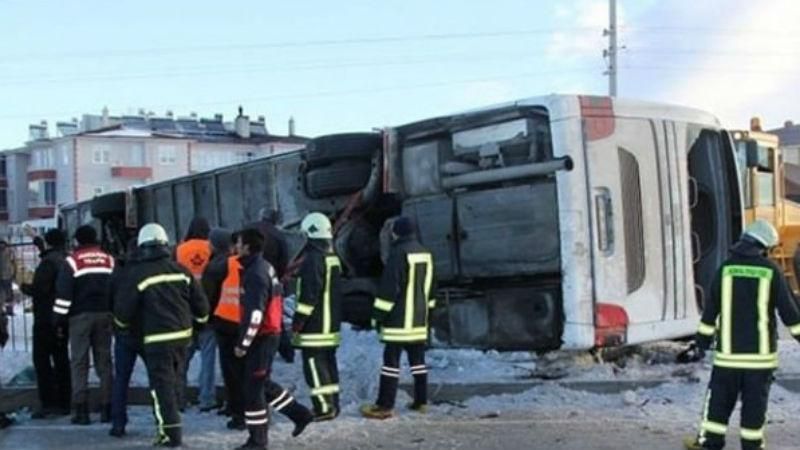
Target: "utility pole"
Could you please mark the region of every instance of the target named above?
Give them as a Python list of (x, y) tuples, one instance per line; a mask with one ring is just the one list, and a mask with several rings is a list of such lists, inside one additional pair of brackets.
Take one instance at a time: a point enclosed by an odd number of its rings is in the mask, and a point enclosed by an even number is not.
[(609, 79), (609, 96), (613, 97), (617, 97), (617, 57), (618, 53), (617, 38), (617, 23), (616, 0), (609, 0), (609, 28), (605, 30), (604, 34), (608, 36), (608, 47), (604, 52), (608, 59), (606, 75), (608, 75)]

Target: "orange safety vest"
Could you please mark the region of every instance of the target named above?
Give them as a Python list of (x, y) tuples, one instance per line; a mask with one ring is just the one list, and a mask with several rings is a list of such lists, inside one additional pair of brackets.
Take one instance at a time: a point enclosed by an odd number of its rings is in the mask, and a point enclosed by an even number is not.
[(176, 261), (188, 269), (198, 281), (201, 277), (203, 272), (211, 257), (211, 247), (209, 241), (200, 239), (191, 239), (184, 242), (177, 246), (176, 251)]
[[(214, 315), (229, 322), (238, 324), (242, 321), (240, 302), (241, 289), (240, 282), (240, 274), (241, 266), (237, 256), (232, 256), (228, 258), (228, 271), (227, 276), (223, 282), (219, 302)], [(283, 299), (279, 292), (275, 292), (268, 305), (263, 322), (259, 328), (259, 335), (269, 335), (280, 334), (281, 330), (282, 311)]]
[(240, 301), (240, 271), (241, 267), (237, 256), (230, 256), (227, 261), (228, 270), (227, 271), (227, 276), (224, 280), (222, 286), (219, 302), (214, 312), (214, 315), (224, 320), (238, 324), (241, 320)]

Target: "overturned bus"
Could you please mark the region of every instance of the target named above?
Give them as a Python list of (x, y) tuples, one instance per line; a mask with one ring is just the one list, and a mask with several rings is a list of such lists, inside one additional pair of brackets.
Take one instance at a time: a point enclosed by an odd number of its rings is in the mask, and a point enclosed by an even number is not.
[(584, 349), (682, 337), (694, 333), (714, 272), (742, 230), (742, 205), (732, 141), (713, 116), (693, 109), (603, 97), (555, 95), (524, 100), (384, 129), (382, 133), (356, 133), (318, 137), (301, 150), (100, 197), (62, 209), (62, 223), (69, 229), (94, 218), (102, 229), (105, 246), (122, 253), (136, 228), (152, 220), (163, 224), (172, 239), (180, 239), (194, 216), (204, 216), (214, 225), (236, 228), (256, 220), (262, 206), (279, 210), (296, 252), (302, 248), (297, 225), (308, 211), (323, 211), (334, 220), (335, 246), (345, 268), (345, 319), (359, 325), (367, 324), (387, 247), (386, 230), (393, 218), (403, 214), (415, 220), (421, 240), (434, 253), (439, 307), (432, 313), (433, 343), (448, 346), (529, 350)]

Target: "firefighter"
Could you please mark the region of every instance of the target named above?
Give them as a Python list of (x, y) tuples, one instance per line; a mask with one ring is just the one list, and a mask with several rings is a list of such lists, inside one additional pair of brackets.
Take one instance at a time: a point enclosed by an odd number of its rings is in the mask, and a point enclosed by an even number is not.
[(249, 440), (238, 449), (242, 450), (258, 450), (267, 448), (269, 414), (268, 405), (287, 415), (296, 425), (293, 435), (297, 437), (314, 418), (308, 409), (296, 402), (290, 394), (271, 379), (270, 375), (273, 359), (279, 345), (282, 319), (282, 300), (279, 282), (275, 271), (262, 256), (264, 239), (258, 230), (250, 228), (238, 233), (237, 242), (237, 250), (241, 271), (240, 275), (242, 319), (240, 324), (234, 356), (244, 360), (243, 395), (245, 402), (245, 421), (249, 434)]
[(435, 305), (433, 294), (433, 261), (431, 253), (419, 243), (415, 236), (413, 221), (401, 216), (392, 223), (392, 246), (381, 279), (373, 310), (373, 325), (380, 329), (381, 340), (385, 343), (384, 362), (381, 370), (378, 399), (375, 404), (362, 406), (361, 411), (364, 417), (376, 419), (385, 419), (392, 416), (400, 373), (400, 357), (403, 350), (407, 353), (411, 373), (414, 379), (414, 401), (408, 406), (411, 410), (424, 413), (427, 407), (427, 367), (425, 363), (425, 350), (429, 329), (428, 322), (429, 312)]
[(778, 234), (769, 222), (759, 219), (750, 224), (740, 240), (733, 248), (730, 256), (721, 266), (716, 276), (698, 328), (696, 343), (700, 353), (708, 349), (716, 337), (712, 374), (704, 403), (702, 419), (698, 436), (689, 438), (684, 442), (688, 449), (721, 449), (724, 445), (729, 417), (740, 396), (742, 402), (740, 428), (741, 445), (743, 449), (764, 449), (765, 418), (771, 381), (778, 363), (775, 310), (794, 337), (800, 341), (800, 311), (789, 289), (781, 269), (767, 258), (767, 251), (778, 243)]
[(340, 341), (341, 302), (340, 287), (341, 262), (332, 249), (332, 227), (330, 221), (324, 214), (313, 212), (305, 217), (301, 223), (301, 228), (308, 238), (303, 259), (298, 275), (296, 292), (297, 304), (292, 323), (292, 329), (294, 333), (293, 344), (302, 350), (303, 367), (305, 378), (309, 385), (316, 421), (333, 420), (339, 413), (339, 377), (336, 356), (336, 351)]
[(153, 222), (142, 227), (137, 238), (139, 256), (126, 267), (114, 306), (114, 316), (119, 326), (126, 327), (138, 320), (143, 338), (143, 352), (149, 380), (157, 429), (155, 446), (176, 447), (182, 445), (181, 420), (179, 408), (181, 381), (186, 360), (186, 349), (193, 335), (194, 323), (205, 323), (208, 319), (208, 303), (199, 285), (189, 271), (171, 260), (168, 248), (168, 238), (164, 228)]
[(89, 353), (91, 349), (96, 372), (100, 381), (101, 422), (105, 423), (110, 422), (110, 406), (112, 383), (111, 345), (112, 335), (112, 318), (109, 297), (109, 280), (115, 264), (113, 257), (101, 249), (97, 241), (97, 232), (92, 226), (84, 225), (76, 229), (75, 236), (78, 246), (66, 259), (59, 272), (56, 284), (56, 298), (53, 308), (57, 328), (65, 329), (68, 321), (72, 388), (74, 415), (71, 423), (83, 425), (90, 424), (88, 400)]
[[(247, 245), (249, 259), (239, 252), (244, 248), (243, 244), (237, 245), (234, 254), (226, 257), (225, 246), (230, 247), (231, 234), (221, 230), (213, 230), (211, 236), (212, 242), (219, 251), (218, 257), (213, 257), (204, 274), (204, 284), (210, 295), (219, 295), (219, 300), (214, 312), (213, 322), (218, 334), (220, 357), (224, 381), (228, 398), (228, 409), (232, 418), (226, 426), (231, 429), (246, 429), (245, 417), (245, 394), (242, 387), (247, 381), (246, 375), (245, 358), (236, 357), (236, 349), (241, 347), (241, 332), (243, 312), (240, 297), (245, 281), (242, 275), (243, 268), (243, 260), (250, 261), (263, 245), (263, 238), (258, 242), (259, 231), (248, 230), (246, 238), (251, 243)], [(299, 435), (312, 420), (313, 416), (307, 408), (301, 405), (286, 391), (270, 379), (266, 379), (266, 401), (276, 410), (287, 416), (295, 425), (293, 436)], [(267, 353), (267, 368), (271, 367), (272, 357), (280, 340), (274, 336), (273, 329), (266, 326), (262, 333)], [(280, 286), (274, 276), (268, 276), (270, 292), (275, 291), (276, 295), (280, 294)], [(279, 296), (277, 301), (271, 306), (280, 312), (282, 308), (282, 300)], [(274, 272), (265, 260), (265, 267)], [(236, 233), (236, 242), (241, 241)]]
[[(217, 408), (215, 385), (215, 373), (217, 344), (214, 331), (209, 327), (203, 327), (194, 334), (187, 354), (186, 371), (195, 354), (199, 351), (201, 363), (198, 378), (199, 393), (198, 398), (200, 412), (207, 412)], [(212, 249), (209, 239), (210, 228), (207, 219), (200, 217), (195, 217), (191, 222), (183, 242), (177, 246), (175, 252), (177, 262), (189, 270), (198, 282), (201, 282), (202, 275), (211, 257)], [(182, 408), (185, 403), (185, 396), (186, 377), (184, 377), (184, 387), (181, 391), (184, 395), (181, 402)]]
[(33, 329), (33, 360), (41, 409), (32, 414), (32, 419), (45, 418), (51, 415), (69, 415), (71, 396), (70, 366), (68, 352), (68, 340), (66, 330), (57, 330), (53, 323), (53, 309), (56, 296), (56, 282), (59, 271), (65, 262), (66, 254), (66, 237), (63, 231), (56, 229), (49, 229), (44, 236), (45, 249), (40, 253), (40, 262), (35, 271), (32, 282), (21, 285), (22, 292), (32, 297), (34, 322)]
[[(8, 321), (5, 312), (5, 298), (0, 295), (0, 349), (4, 348), (9, 338), (8, 327)], [(0, 411), (0, 430), (12, 425), (15, 423), (14, 419), (8, 416), (5, 411)]]

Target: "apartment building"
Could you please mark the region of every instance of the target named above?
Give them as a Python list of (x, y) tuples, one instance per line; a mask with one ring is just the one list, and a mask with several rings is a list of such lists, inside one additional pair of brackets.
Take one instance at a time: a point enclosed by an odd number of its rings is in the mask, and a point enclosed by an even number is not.
[(61, 122), (56, 124), (54, 137), (50, 137), (47, 123), (29, 126), (30, 139), (24, 146), (0, 152), (0, 222), (7, 224), (31, 223), (35, 225), (52, 223), (58, 205), (84, 200), (100, 194), (146, 184), (292, 150), (303, 147), (308, 139), (294, 134), (294, 121), (290, 119), (288, 135), (269, 134), (263, 116), (253, 121), (243, 114), (241, 110), (233, 122), (225, 122), (219, 113), (212, 118), (183, 117), (175, 119), (170, 111), (162, 117), (144, 113), (114, 117), (105, 110), (102, 115), (85, 115), (81, 121)]

